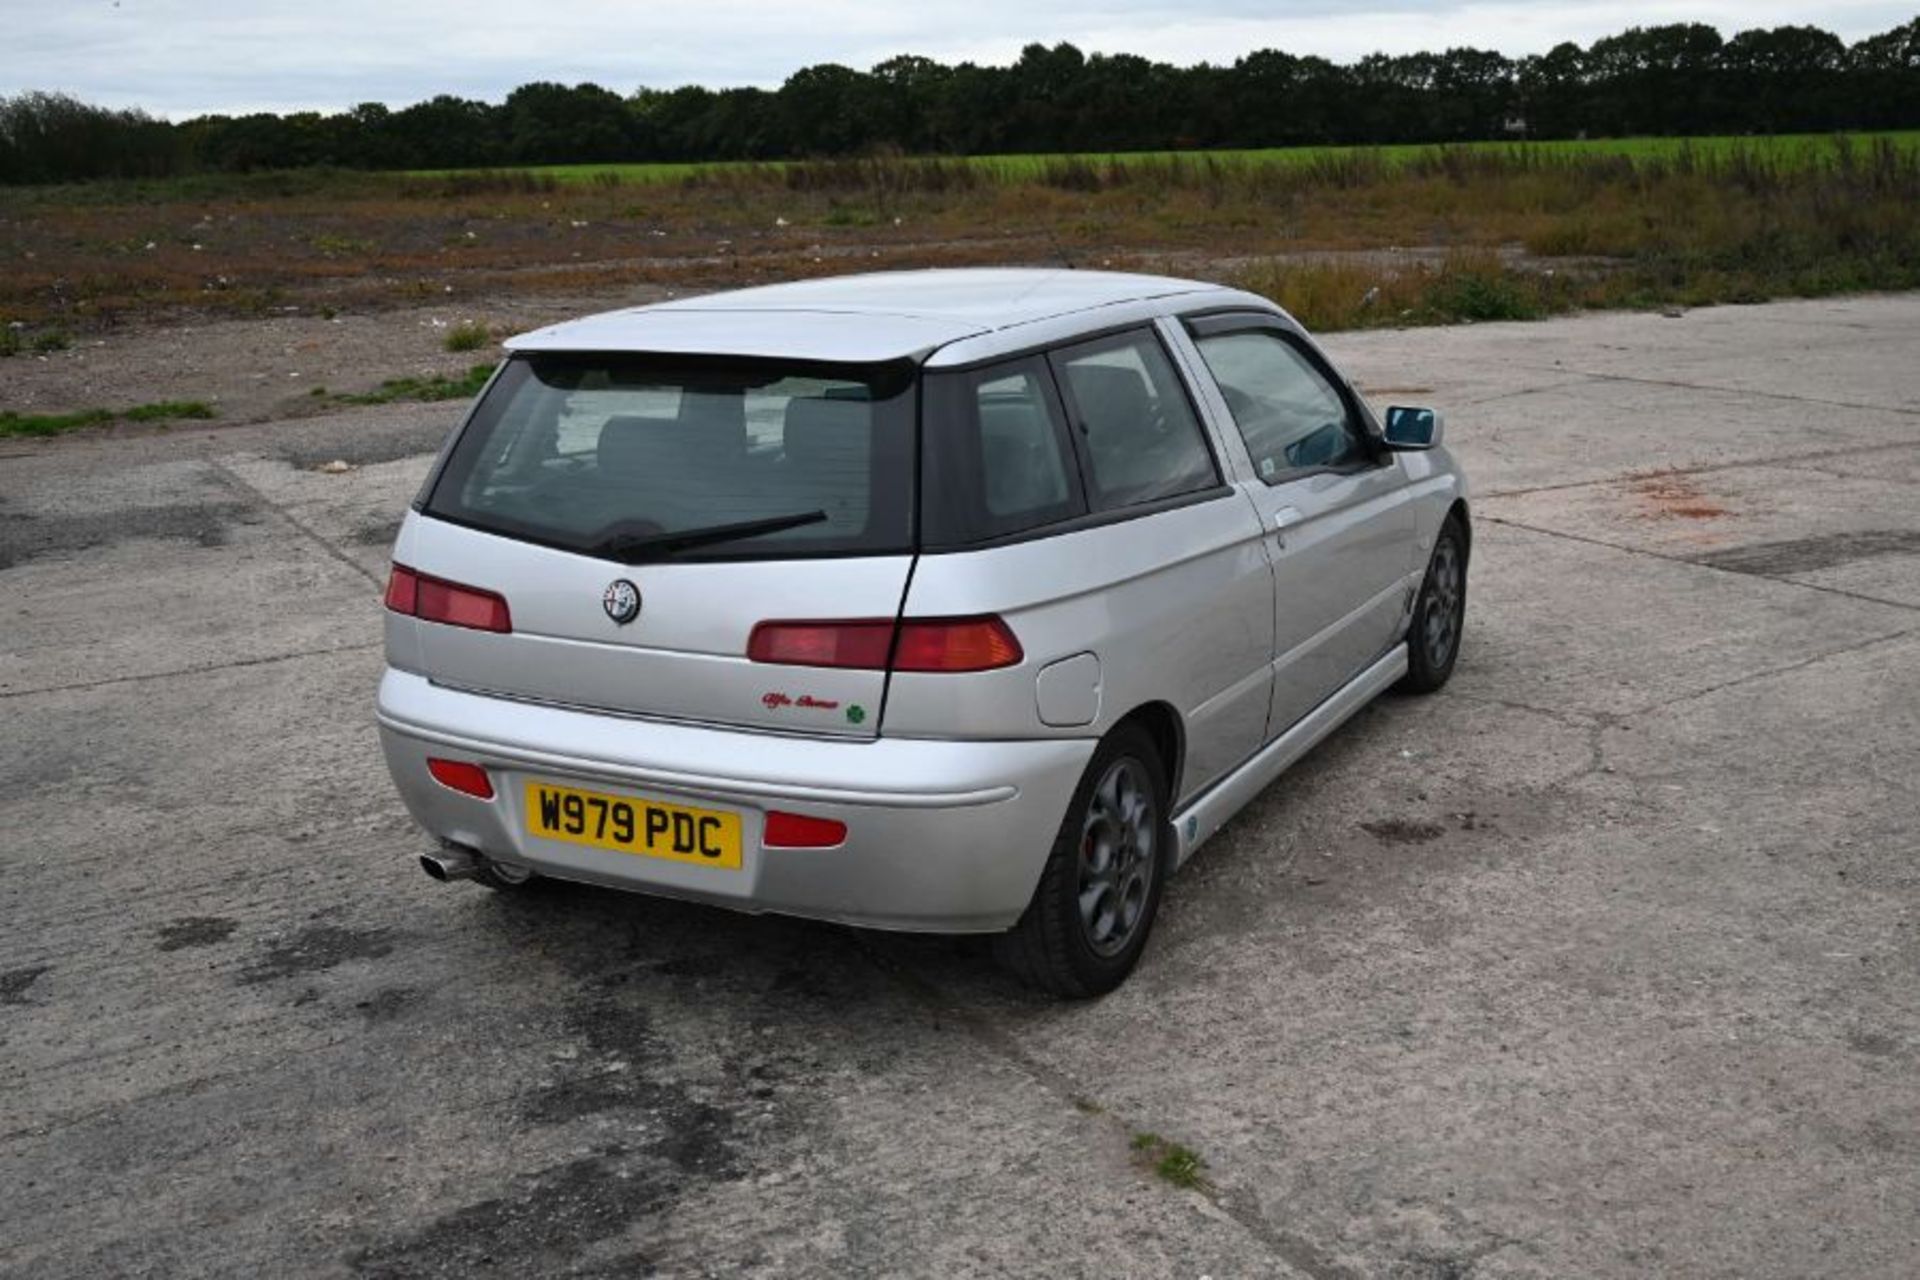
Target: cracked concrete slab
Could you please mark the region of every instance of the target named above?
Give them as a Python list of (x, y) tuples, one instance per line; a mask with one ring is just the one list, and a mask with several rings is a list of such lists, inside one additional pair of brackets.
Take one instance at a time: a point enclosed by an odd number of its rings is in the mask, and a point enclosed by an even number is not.
[(1487, 574), (1472, 581), (1473, 642), (1486, 659), (1456, 673), (1454, 687), (1462, 694), (1513, 700), (1548, 709), (1599, 715), (1625, 715), (1916, 627), (1920, 621), (1908, 607), (1840, 595), (1760, 576), (1727, 572), (1487, 516), (1478, 527), (1475, 558)]
[(1765, 465), (1683, 473), (1663, 472), (1569, 488), (1491, 498), (1480, 506), (1484, 515), (1513, 524), (1701, 564), (1716, 569), (1831, 589), (1920, 609), (1920, 532), (1913, 525), (1913, 512), (1920, 507), (1920, 482), (1903, 476), (1920, 456), (1920, 443), (1847, 459), (1855, 465), (1845, 471)]
[(80, 522), (88, 532), (40, 550), (8, 570), (7, 628), (0, 677), (0, 698), (57, 687), (119, 681), (247, 661), (274, 661), (292, 653), (338, 650), (368, 643), (378, 619), (378, 590), (363, 574), (348, 571), (333, 554), (238, 494), (207, 502), (204, 488), (196, 485), (186, 506), (130, 507), (107, 499), (78, 516), (28, 516), (40, 528), (51, 522)]
[[(386, 781), (370, 719), (386, 539), (457, 408), (395, 406), (288, 423), (12, 445), (0, 472), (0, 852), (9, 879), (0, 934), (0, 1276), (866, 1274), (1899, 1277), (1910, 1272), (1920, 1180), (1920, 1009), (1910, 996), (1920, 951), (1920, 614), (1914, 571), (1918, 296), (1332, 337), (1326, 345), (1382, 399), (1434, 402), (1485, 496), (1479, 507), (1466, 648), (1453, 684), (1432, 699), (1389, 698), (1362, 712), (1228, 825), (1172, 884), (1144, 967), (1108, 1000), (1060, 1006), (1001, 979), (977, 942), (891, 937), (565, 887), (521, 899), (432, 885), (411, 864), (421, 845)], [(1202, 1181), (1186, 1190), (1159, 1178), (1135, 1141), (1191, 1149)]]
[(1591, 317), (1570, 328), (1518, 324), (1476, 326), (1470, 341), (1449, 330), (1336, 336), (1327, 343), (1363, 387), (1409, 387), (1407, 396), (1369, 394), (1376, 405), (1423, 395), (1465, 427), (1456, 434), (1481, 493), (1596, 480), (1673, 467), (1696, 468), (1911, 442), (1920, 401), (1905, 370), (1920, 334), (1909, 299), (1893, 296), (1783, 303), (1761, 308), (1725, 308), (1688, 312), (1679, 319), (1634, 312)]

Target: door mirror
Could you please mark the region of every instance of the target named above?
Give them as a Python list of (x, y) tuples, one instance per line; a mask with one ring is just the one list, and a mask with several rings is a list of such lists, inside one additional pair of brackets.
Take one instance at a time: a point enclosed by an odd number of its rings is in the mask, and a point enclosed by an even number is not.
[(1386, 410), (1384, 424), (1384, 440), (1389, 449), (1399, 451), (1415, 451), (1431, 449), (1441, 444), (1443, 432), (1443, 420), (1441, 414), (1431, 408), (1394, 406)]

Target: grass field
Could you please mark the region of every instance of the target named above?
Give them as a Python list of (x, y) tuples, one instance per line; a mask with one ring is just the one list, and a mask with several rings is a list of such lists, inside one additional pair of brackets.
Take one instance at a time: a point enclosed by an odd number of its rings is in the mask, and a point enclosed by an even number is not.
[[(1046, 153), (965, 157), (954, 161), (1007, 181), (1033, 180), (1063, 162), (1111, 166), (1212, 162), (1226, 165), (1303, 166), (1358, 158), (1394, 166), (1432, 155), (1438, 148), (1428, 144), (1094, 153)], [(1457, 144), (1447, 149), (1496, 157), (1576, 160), (1595, 157), (1672, 160), (1687, 154), (1707, 162), (1738, 153), (1753, 153), (1795, 164), (1815, 164), (1832, 151), (1833, 134), (1800, 134), (1759, 137), (1730, 135), (1725, 136), (1563, 140), (1540, 142), (1484, 142)], [(519, 167), (509, 171), (548, 176), (562, 183), (607, 182), (651, 183), (678, 180), (706, 173), (759, 168), (785, 171), (787, 162), (617, 163)], [(1905, 152), (1920, 151), (1920, 130), (1847, 134), (1854, 144), (1866, 146), (1883, 139)], [(445, 177), (462, 171), (455, 170), (419, 170), (412, 177)]]
[(616, 300), (865, 269), (1033, 263), (1153, 271), (1233, 282), (1272, 296), (1316, 329), (1526, 318), (1592, 307), (1692, 305), (1920, 286), (1920, 132), (1846, 137), (1727, 138), (1110, 156), (850, 159), (781, 165), (611, 166), (422, 175), (310, 171), (0, 191), (0, 357), (57, 351), (73, 336), (159, 316), (312, 314), (457, 301), (484, 320), (488, 299), (535, 296)]

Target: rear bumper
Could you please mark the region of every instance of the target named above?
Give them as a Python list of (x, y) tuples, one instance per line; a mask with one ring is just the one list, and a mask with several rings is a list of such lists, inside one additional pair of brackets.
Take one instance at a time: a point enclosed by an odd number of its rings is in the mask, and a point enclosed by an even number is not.
[[(806, 739), (637, 720), (505, 700), (436, 686), (423, 677), (389, 668), (380, 686), (378, 719), (389, 770), (410, 813), (432, 834), (554, 877), (703, 901), (749, 911), (770, 911), (879, 928), (950, 932), (996, 931), (1011, 926), (1025, 909), (1071, 795), (1096, 744), (1080, 739), (977, 742), (878, 738), (870, 741)], [(533, 777), (742, 813), (743, 867), (734, 871), (577, 846), (530, 835), (521, 809), (525, 780)], [(772, 808), (842, 821), (849, 832), (844, 844), (830, 849), (766, 849), (760, 844), (763, 811)], [(429, 755), (481, 763), (494, 779), (495, 798), (482, 801), (439, 785), (426, 771)]]

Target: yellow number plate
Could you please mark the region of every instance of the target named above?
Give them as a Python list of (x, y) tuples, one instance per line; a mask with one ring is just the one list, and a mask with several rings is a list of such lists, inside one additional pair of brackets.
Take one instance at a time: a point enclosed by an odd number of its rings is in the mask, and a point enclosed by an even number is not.
[(532, 835), (608, 850), (730, 870), (742, 868), (741, 816), (736, 813), (616, 796), (536, 781), (526, 783), (526, 825)]

